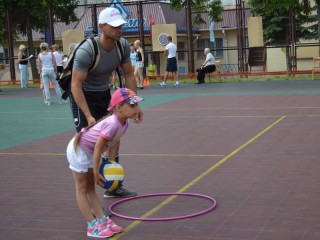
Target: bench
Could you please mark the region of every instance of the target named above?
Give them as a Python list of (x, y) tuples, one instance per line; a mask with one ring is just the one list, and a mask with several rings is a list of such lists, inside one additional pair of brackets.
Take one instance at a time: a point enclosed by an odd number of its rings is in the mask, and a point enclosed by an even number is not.
[(314, 80), (314, 73), (320, 72), (320, 64), (319, 66), (320, 62), (320, 57), (313, 57), (313, 61), (312, 76), (312, 80)]
[(216, 69), (215, 71), (210, 73), (206, 73), (206, 79), (208, 76), (208, 82), (211, 82), (211, 78), (213, 78), (217, 77), (217, 83), (222, 82), (221, 75), (221, 69), (220, 60), (217, 60), (215, 61)]

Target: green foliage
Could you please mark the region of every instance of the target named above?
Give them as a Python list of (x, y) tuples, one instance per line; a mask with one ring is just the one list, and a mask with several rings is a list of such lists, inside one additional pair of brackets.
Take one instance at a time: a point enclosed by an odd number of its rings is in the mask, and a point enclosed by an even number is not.
[[(48, 8), (52, 7), (54, 17), (54, 21), (59, 21), (67, 23), (77, 20), (74, 10), (79, 1), (75, 0), (43, 0), (39, 1), (21, 0), (0, 0), (0, 29), (6, 33), (3, 29), (6, 29), (6, 11), (10, 10), (12, 18), (12, 22), (13, 26), (12, 29), (13, 33), (20, 33), (26, 35), (29, 27), (33, 30), (40, 31), (44, 31), (48, 26)], [(2, 37), (7, 35), (0, 34)]]
[[(190, 1), (192, 12), (202, 12), (207, 11), (209, 12), (209, 16), (216, 22), (222, 22), (221, 13), (224, 11), (221, 0), (171, 0), (171, 7), (173, 10), (180, 11), (183, 7), (187, 5), (187, 1)], [(194, 14), (193, 24), (197, 25), (204, 22), (206, 21), (201, 18), (200, 14)]]
[(252, 11), (255, 15), (262, 16), (263, 20), (264, 37), (266, 45), (281, 44), (288, 44), (289, 42), (288, 34), (290, 26), (289, 15), (289, 11), (292, 10), (296, 13), (296, 35), (298, 39), (318, 39), (318, 32), (317, 15), (310, 15), (313, 9), (311, 7), (309, 1), (305, 0), (301, 1), (297, 0), (292, 1), (272, 0), (249, 0), (249, 3), (252, 7)]

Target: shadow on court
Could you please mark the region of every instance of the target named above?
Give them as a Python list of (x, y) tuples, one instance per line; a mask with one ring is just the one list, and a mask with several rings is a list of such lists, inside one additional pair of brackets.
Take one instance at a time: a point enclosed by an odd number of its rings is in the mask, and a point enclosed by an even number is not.
[[(121, 140), (120, 161), (126, 172), (125, 187), (141, 194), (176, 192), (196, 193), (214, 197), (217, 201), (217, 209), (204, 215), (176, 221), (148, 222), (133, 221), (114, 217), (115, 221), (126, 229), (123, 233), (115, 235), (112, 239), (142, 240), (162, 240), (197, 239), (216, 240), (227, 239), (284, 240), (288, 239), (307, 240), (320, 239), (320, 213), (319, 204), (320, 160), (320, 81), (269, 81), (261, 82), (220, 83), (198, 85), (182, 84), (180, 88), (152, 86), (138, 92), (145, 100), (141, 103), (144, 113), (144, 122), (138, 125), (131, 123), (126, 134)], [(1, 133), (0, 150), (1, 171), (0, 180), (0, 239), (20, 240), (63, 239), (73, 240), (86, 239), (86, 225), (76, 205), (73, 179), (66, 160), (65, 151), (67, 144), (75, 133), (68, 104), (60, 105), (56, 103), (49, 107), (43, 104), (40, 89), (4, 89), (0, 94), (0, 129)], [(173, 217), (195, 213), (209, 208), (211, 204), (208, 200), (194, 197), (182, 196), (171, 198), (164, 196), (138, 199), (118, 205), (114, 210), (123, 215), (153, 218)], [(102, 199), (103, 189), (96, 187), (105, 208), (117, 199)]]

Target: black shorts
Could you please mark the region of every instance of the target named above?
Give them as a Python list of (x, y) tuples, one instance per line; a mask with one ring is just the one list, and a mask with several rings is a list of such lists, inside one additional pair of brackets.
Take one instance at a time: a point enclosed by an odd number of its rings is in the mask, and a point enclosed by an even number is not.
[[(96, 120), (97, 121), (108, 114), (107, 108), (109, 107), (111, 96), (109, 88), (107, 91), (103, 92), (98, 92), (94, 91), (88, 92), (84, 92), (87, 104), (91, 113), (91, 114)], [(74, 122), (77, 132), (80, 132), (82, 128), (87, 127), (88, 123), (86, 118), (82, 111), (81, 110), (77, 105), (71, 93), (70, 98), (70, 104)]]
[(174, 58), (168, 58), (167, 60), (166, 71), (169, 72), (177, 72), (177, 62), (176, 57), (172, 57)]

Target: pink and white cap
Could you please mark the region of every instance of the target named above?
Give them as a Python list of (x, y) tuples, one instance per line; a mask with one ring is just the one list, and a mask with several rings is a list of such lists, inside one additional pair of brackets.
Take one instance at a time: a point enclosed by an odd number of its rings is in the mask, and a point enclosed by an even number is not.
[(110, 111), (117, 105), (123, 102), (125, 102), (132, 105), (144, 100), (142, 98), (138, 96), (131, 90), (127, 88), (118, 88), (112, 95), (110, 103), (110, 107), (106, 110)]

